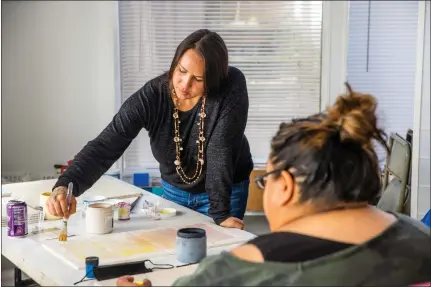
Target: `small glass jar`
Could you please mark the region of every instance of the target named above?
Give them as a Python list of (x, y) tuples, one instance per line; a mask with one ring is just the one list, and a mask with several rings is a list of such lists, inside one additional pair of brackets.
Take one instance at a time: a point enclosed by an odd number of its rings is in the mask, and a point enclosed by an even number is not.
[(36, 234), (42, 231), (43, 230), (44, 216), (44, 211), (43, 207), (39, 206), (38, 206), (34, 209), (38, 211), (37, 220), (38, 221), (33, 224), (32, 225), (32, 233), (35, 234)]

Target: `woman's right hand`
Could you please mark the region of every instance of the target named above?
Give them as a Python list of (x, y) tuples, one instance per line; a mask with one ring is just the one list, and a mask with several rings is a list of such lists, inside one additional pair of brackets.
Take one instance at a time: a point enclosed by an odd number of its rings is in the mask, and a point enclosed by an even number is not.
[(227, 228), (235, 228), (243, 230), (244, 228), (244, 221), (235, 217), (230, 217), (220, 223), (220, 226)]
[(76, 213), (76, 198), (72, 195), (70, 203), (70, 209), (68, 208), (67, 199), (67, 187), (60, 186), (55, 188), (51, 195), (48, 199), (46, 203), (46, 207), (47, 207), (49, 212), (54, 216), (69, 218), (70, 215)]

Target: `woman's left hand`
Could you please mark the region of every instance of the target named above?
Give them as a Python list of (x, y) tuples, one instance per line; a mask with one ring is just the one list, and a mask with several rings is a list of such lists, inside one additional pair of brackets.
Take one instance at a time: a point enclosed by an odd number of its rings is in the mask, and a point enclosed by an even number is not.
[(244, 228), (244, 221), (235, 217), (230, 217), (220, 223), (220, 226), (228, 228), (237, 228), (243, 230)]
[(116, 282), (116, 286), (152, 286), (151, 282), (150, 281), (146, 279), (141, 282), (134, 282), (134, 277), (126, 275), (126, 276), (119, 277)]

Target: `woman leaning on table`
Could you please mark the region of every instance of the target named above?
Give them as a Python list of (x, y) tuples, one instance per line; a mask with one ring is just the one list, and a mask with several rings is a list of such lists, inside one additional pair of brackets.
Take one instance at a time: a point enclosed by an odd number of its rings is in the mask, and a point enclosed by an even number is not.
[(249, 177), (253, 167), (248, 141), (244, 134), (248, 113), (248, 96), (245, 78), (241, 71), (236, 68), (228, 66), (228, 52), (223, 39), (216, 33), (204, 29), (196, 31), (183, 40), (178, 46), (169, 71), (151, 80), (126, 100), (109, 125), (80, 151), (66, 171), (61, 175), (54, 187), (52, 195), (47, 202), (47, 207), (53, 215), (68, 216), (76, 211), (76, 200), (73, 198), (71, 212), (67, 212), (65, 194), (69, 181), (74, 183), (73, 196), (79, 196), (92, 186), (119, 158), (143, 128), (148, 131), (153, 155), (160, 165), (164, 198), (212, 217), (216, 223), (225, 227), (244, 228), (243, 220), (248, 196)]

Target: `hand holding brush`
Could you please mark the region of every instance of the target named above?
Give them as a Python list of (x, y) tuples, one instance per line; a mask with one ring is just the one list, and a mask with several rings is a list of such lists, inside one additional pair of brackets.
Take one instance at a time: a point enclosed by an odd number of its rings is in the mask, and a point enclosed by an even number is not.
[[(67, 236), (68, 238), (67, 231), (67, 227), (68, 217), (65, 216), (63, 219), (63, 227), (59, 235), (59, 241), (67, 241)], [(71, 200), (73, 188), (73, 184), (71, 181), (68, 186), (67, 195), (66, 194), (67, 202), (67, 206), (68, 212), (69, 214)]]

